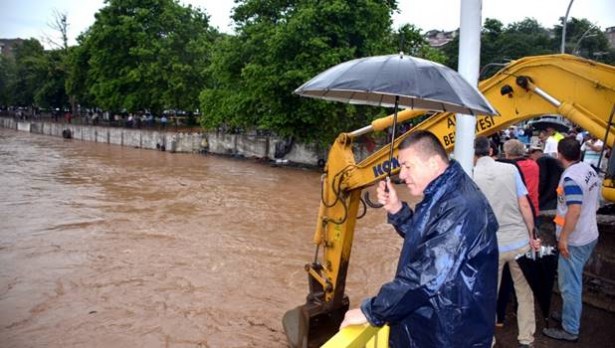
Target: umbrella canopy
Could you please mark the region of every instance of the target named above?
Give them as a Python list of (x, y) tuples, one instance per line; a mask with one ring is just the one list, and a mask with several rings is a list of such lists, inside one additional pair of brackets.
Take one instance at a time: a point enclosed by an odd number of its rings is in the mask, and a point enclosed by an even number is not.
[(536, 130), (545, 130), (548, 128), (552, 128), (558, 132), (567, 133), (570, 128), (567, 124), (556, 119), (544, 119), (542, 120), (532, 121), (528, 122), (529, 126)]
[(557, 268), (558, 262), (558, 256), (554, 254), (533, 258), (526, 256), (522, 256), (516, 260), (533, 292), (536, 300), (543, 315), (545, 322), (545, 326), (549, 327), (548, 321), (550, 314), (551, 301)]
[(443, 65), (430, 61), (401, 54), (370, 57), (352, 60), (335, 66), (321, 73), (295, 90), (294, 93), (301, 96), (357, 104), (390, 107), (394, 107), (397, 99), (400, 107), (460, 113), (471, 115), (494, 115), (498, 113), (477, 89), (471, 85), (457, 72)]

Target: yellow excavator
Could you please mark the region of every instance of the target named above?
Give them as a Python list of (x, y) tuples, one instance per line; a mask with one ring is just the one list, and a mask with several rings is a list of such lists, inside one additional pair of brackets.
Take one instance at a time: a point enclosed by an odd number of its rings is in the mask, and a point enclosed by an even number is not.
[[(309, 292), (307, 296), (306, 303), (285, 313), (283, 323), (289, 345), (294, 348), (319, 347), (335, 334), (349, 306), (349, 301), (344, 291), (355, 227), (360, 207), (366, 208), (365, 203), (370, 204), (369, 197), (361, 198), (361, 191), (385, 178), (389, 170), (394, 174), (398, 172), (397, 147), (415, 129), (429, 130), (437, 136), (450, 153), (455, 143), (455, 115), (450, 113), (436, 113), (395, 140), (393, 160), (389, 161), (389, 145), (385, 146), (358, 163), (353, 152), (353, 141), (363, 134), (387, 129), (392, 123), (392, 116), (384, 117), (361, 129), (339, 135), (330, 149), (321, 182), (322, 188), (321, 201), (313, 241), (317, 247), (313, 261), (305, 266), (308, 277)], [(549, 114), (561, 115), (600, 139), (604, 139), (606, 145), (612, 148), (615, 141), (615, 128), (613, 117), (615, 110), (615, 67), (570, 55), (563, 54), (528, 57), (511, 62), (492, 77), (479, 83), (479, 89), (501, 116), (477, 116), (476, 136), (487, 136), (519, 122)], [(607, 172), (603, 184), (603, 199), (615, 203), (615, 156), (610, 156)], [(404, 110), (398, 114), (398, 123), (426, 114), (426, 110)]]

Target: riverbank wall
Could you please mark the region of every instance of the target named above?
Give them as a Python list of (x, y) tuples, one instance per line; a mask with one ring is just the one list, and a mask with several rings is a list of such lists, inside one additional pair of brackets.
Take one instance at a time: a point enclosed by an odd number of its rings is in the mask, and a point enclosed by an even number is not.
[(250, 134), (229, 134), (221, 132), (197, 132), (187, 133), (168, 130), (134, 129), (127, 128), (84, 125), (39, 121), (23, 121), (8, 117), (0, 117), (0, 127), (39, 134), (66, 138), (68, 130), (72, 139), (154, 150), (162, 150), (181, 153), (208, 153), (271, 160), (280, 163), (287, 163), (315, 167), (324, 163), (325, 154), (314, 146), (295, 142), (290, 142), (279, 137)]

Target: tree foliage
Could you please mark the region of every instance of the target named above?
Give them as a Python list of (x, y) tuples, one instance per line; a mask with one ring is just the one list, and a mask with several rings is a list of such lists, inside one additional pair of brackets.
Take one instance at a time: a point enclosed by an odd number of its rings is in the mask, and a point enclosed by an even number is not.
[(58, 23), (63, 23), (63, 27), (58, 29), (62, 34), (64, 45), (60, 45), (54, 50), (45, 50), (39, 41), (35, 39), (25, 40), (15, 48), (14, 59), (3, 58), (3, 65), (7, 70), (0, 73), (6, 81), (4, 83), (5, 91), (1, 92), (4, 103), (19, 106), (62, 107), (68, 105), (68, 98), (64, 87), (66, 75), (66, 30), (67, 24), (66, 15), (56, 14)]
[[(550, 29), (542, 27), (535, 19), (527, 18), (519, 22), (512, 23), (505, 27), (499, 20), (487, 18), (483, 26), (481, 37), (481, 64), (485, 73), (481, 77), (487, 77), (499, 70), (493, 68), (492, 64), (504, 64), (510, 61), (528, 56), (560, 53), (561, 25)], [(576, 54), (585, 53), (584, 57), (612, 64), (615, 62), (610, 55), (612, 51), (608, 46), (608, 40), (603, 32), (597, 28), (592, 36), (585, 36), (578, 47), (583, 51), (573, 52)], [(567, 33), (567, 53), (571, 53), (575, 46), (571, 42), (577, 42), (590, 27), (591, 23), (584, 19), (580, 20), (573, 18), (568, 22)], [(457, 69), (459, 45), (459, 38), (457, 37), (443, 49), (448, 59), (446, 64), (452, 68)], [(595, 54), (600, 52), (604, 54)]]
[(83, 40), (84, 35), (78, 39), (79, 45), (69, 48), (66, 60), (67, 60), (67, 76), (65, 82), (65, 89), (68, 95), (72, 96), (80, 105), (87, 107), (93, 107), (97, 106), (89, 90), (90, 83), (88, 79), (90, 66), (89, 67), (90, 51), (87, 44), (87, 41)]
[(35, 105), (47, 108), (54, 107), (62, 107), (69, 104), (68, 96), (65, 89), (66, 69), (66, 52), (60, 48), (60, 50), (46, 51), (44, 55), (45, 56), (41, 63), (41, 75), (42, 79), (39, 83), (34, 98)]
[[(615, 64), (615, 48), (610, 47), (606, 36), (599, 27), (596, 26), (586, 19), (582, 19), (572, 18), (567, 24), (567, 30), (565, 47), (566, 53), (582, 56), (591, 59), (606, 63)], [(556, 26), (557, 42), (561, 44), (562, 26)]]
[(212, 88), (205, 89), (201, 95), (202, 116), (201, 123), (207, 127), (225, 126), (246, 129), (270, 129), (283, 136), (291, 136), (304, 140), (322, 140), (328, 143), (340, 130), (348, 130), (371, 119), (376, 111), (371, 108), (359, 108), (347, 105), (304, 99), (292, 95), (292, 91), (318, 73), (341, 62), (360, 57), (396, 52), (398, 47), (388, 47), (392, 12), (396, 9), (394, 1), (357, 0), (349, 1), (340, 0), (324, 1), (293, 0), (246, 0), (237, 2), (233, 18), (237, 24), (237, 35), (224, 37), (217, 43), (212, 55), (212, 64), (209, 70), (213, 80)]
[(12, 95), (11, 91), (10, 86), (14, 78), (14, 61), (8, 58), (3, 55), (0, 55), (0, 106), (9, 106), (12, 102)]
[(44, 81), (46, 74), (46, 67), (45, 55), (43, 47), (39, 41), (35, 39), (27, 39), (15, 48), (15, 72), (13, 80), (9, 82), (9, 88), (13, 105), (18, 106), (29, 106), (34, 104), (34, 99), (39, 87)]
[(76, 51), (72, 59), (81, 66), (87, 64), (87, 77), (74, 70), (68, 86), (73, 90), (83, 85), (87, 85), (88, 93), (97, 105), (106, 109), (126, 109), (130, 111), (149, 109), (159, 112), (167, 108), (187, 110), (191, 111), (197, 108), (199, 90), (207, 85), (203, 73), (208, 63), (211, 43), (217, 33), (209, 27), (208, 17), (198, 9), (182, 6), (175, 0), (107, 0), (107, 5), (96, 14), (96, 21), (82, 37), (81, 43), (86, 51)]

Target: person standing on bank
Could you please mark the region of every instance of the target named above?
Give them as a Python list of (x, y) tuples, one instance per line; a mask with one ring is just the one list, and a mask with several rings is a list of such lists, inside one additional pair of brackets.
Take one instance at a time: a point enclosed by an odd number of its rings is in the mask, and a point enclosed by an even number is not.
[(542, 330), (545, 335), (554, 339), (569, 341), (577, 341), (579, 336), (581, 314), (582, 310), (582, 289), (583, 269), (593, 251), (598, 239), (598, 229), (596, 215), (601, 184), (597, 173), (588, 163), (580, 162), (581, 154), (580, 145), (574, 138), (562, 139), (558, 144), (558, 156), (565, 169), (560, 179), (558, 189), (557, 214), (555, 220), (559, 254), (558, 263), (558, 284), (563, 301), (562, 316), (562, 328), (549, 328)]
[(509, 163), (496, 162), (491, 156), (490, 140), (485, 137), (477, 137), (475, 141), (475, 157), (474, 180), (486, 197), (497, 217), (499, 228), (497, 232), (497, 238), (499, 249), (498, 288), (501, 282), (502, 272), (505, 265), (509, 266), (518, 302), (517, 319), (519, 333), (518, 338), (521, 347), (529, 347), (533, 346), (536, 325), (533, 293), (516, 259), (518, 255), (527, 253), (531, 249), (537, 250), (540, 246), (540, 242), (533, 237), (534, 223), (533, 213), (528, 198), (528, 192), (516, 167)]
[(603, 141), (592, 135), (581, 145), (581, 152), (583, 155), (583, 161), (591, 166), (599, 173), (603, 170), (606, 170), (606, 165), (609, 160), (603, 157), (603, 151), (604, 145)]
[(360, 308), (348, 310), (340, 327), (369, 323), (375, 326), (390, 325), (389, 343), (391, 347), (464, 347), (491, 347), (494, 325), (496, 300), (498, 253), (495, 233), (498, 227), (497, 220), (484, 196), (456, 161), (449, 161), (447, 154), (436, 136), (427, 131), (416, 131), (403, 141), (399, 148), (400, 176), (412, 196), (424, 196), (413, 211), (405, 202), (401, 202), (394, 187), (389, 180), (381, 182), (377, 190), (378, 200), (388, 213), (388, 220), (404, 240), (395, 276), (392, 281), (383, 285), (377, 296), (364, 300)]
[[(497, 160), (501, 162), (514, 164), (517, 168), (528, 192), (527, 196), (531, 205), (535, 226), (539, 225), (537, 221), (539, 205), (539, 167), (535, 160), (526, 157), (525, 145), (520, 141), (516, 139), (510, 139), (504, 143), (503, 147), (505, 158)], [(497, 317), (496, 327), (502, 327), (504, 324), (507, 305), (510, 297), (513, 293), (513, 283), (508, 264), (505, 264), (500, 279), (500, 283), (498, 296)]]
[(525, 145), (518, 140), (514, 139), (511, 139), (504, 144), (504, 148), (505, 160), (501, 162), (514, 164), (520, 172), (524, 183), (528, 191), (528, 198), (531, 205), (534, 218), (538, 217), (539, 211), (539, 167), (536, 161), (526, 156)]

